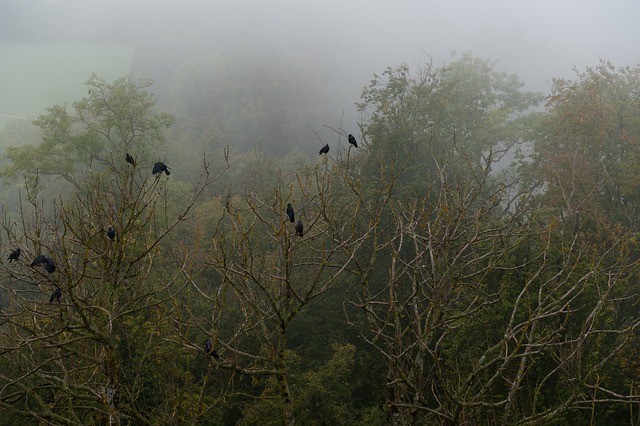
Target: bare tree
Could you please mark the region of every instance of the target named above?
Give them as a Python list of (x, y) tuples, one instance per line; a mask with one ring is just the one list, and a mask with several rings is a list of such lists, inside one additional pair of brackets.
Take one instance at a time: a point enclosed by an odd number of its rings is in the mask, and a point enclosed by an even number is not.
[[(334, 192), (331, 173), (319, 166), (304, 173), (279, 177), (277, 185), (261, 195), (258, 191), (248, 190), (241, 201), (232, 202), (230, 198), (220, 202), (225, 211), (218, 220), (212, 239), (212, 250), (206, 260), (215, 277), (214, 284), (199, 277), (191, 277), (195, 290), (206, 305), (210, 306), (205, 315), (199, 315), (193, 310), (177, 328), (179, 339), (189, 346), (193, 327), (199, 329), (201, 340), (210, 339), (216, 356), (210, 360), (217, 368), (241, 375), (268, 377), (277, 384), (285, 424), (294, 424), (295, 417), (289, 379), (290, 370), (287, 341), (292, 321), (304, 310), (310, 309), (310, 302), (320, 297), (337, 282), (353, 259), (344, 248), (359, 246), (366, 236), (356, 234), (354, 225), (360, 209), (358, 204), (343, 200)], [(291, 222), (286, 210), (287, 204), (292, 204), (296, 222)], [(340, 244), (331, 236), (339, 232), (343, 237)], [(303, 222), (302, 233), (297, 221)]]
[[(168, 327), (174, 300), (187, 284), (182, 271), (189, 268), (189, 258), (164, 242), (178, 227), (192, 208), (201, 192), (215, 180), (205, 162), (201, 178), (185, 205), (173, 206), (167, 190), (167, 177), (152, 177), (149, 172), (126, 163), (123, 156), (121, 161), (113, 160), (106, 170), (87, 175), (81, 183), (82, 190), (65, 199), (56, 199), (51, 210), (45, 209), (41, 199), (28, 195), (22, 203), (18, 221), (6, 220), (3, 227), (6, 238), (3, 249), (22, 248), (18, 261), (3, 265), (1, 327), (3, 334), (0, 344), (3, 366), (0, 372), (0, 407), (51, 424), (138, 424), (169, 423), (176, 396), (148, 381), (166, 380), (171, 350), (163, 339), (164, 330)], [(39, 255), (47, 259), (43, 265), (30, 266)], [(167, 412), (157, 412), (162, 400), (169, 406)]]
[(626, 315), (624, 321), (614, 320), (623, 306), (638, 301), (638, 289), (631, 285), (638, 264), (630, 254), (632, 236), (605, 226), (596, 228), (597, 235), (590, 239), (577, 223), (569, 227), (534, 204), (531, 192), (513, 196), (507, 186), (490, 184), (489, 171), (469, 171), (468, 178), (455, 180), (446, 174), (446, 163), (440, 163), (439, 178), (422, 196), (393, 198), (372, 216), (363, 219), (369, 223), (393, 223), (392, 228), (380, 225), (371, 230), (368, 241), (358, 247), (359, 253), (348, 252), (354, 259), (350, 269), (358, 278), (361, 288), (358, 298), (348, 302), (345, 309), (349, 322), (360, 331), (361, 336), (387, 360), (387, 406), (391, 424), (473, 424), (480, 419), (491, 424), (543, 424), (571, 410), (591, 408), (599, 403), (638, 401), (638, 396), (614, 383), (606, 384), (601, 375), (608, 364), (628, 342), (640, 321), (638, 314)]

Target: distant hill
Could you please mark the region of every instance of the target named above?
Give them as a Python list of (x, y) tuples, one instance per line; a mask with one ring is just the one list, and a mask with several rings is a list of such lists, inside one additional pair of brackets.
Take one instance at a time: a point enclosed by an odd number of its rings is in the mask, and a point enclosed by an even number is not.
[(47, 106), (64, 103), (70, 103), (86, 95), (84, 83), (93, 71), (99, 76), (110, 80), (129, 74), (136, 49), (135, 43), (6, 43), (0, 43), (0, 119), (0, 124), (11, 116), (34, 118), (41, 114)]

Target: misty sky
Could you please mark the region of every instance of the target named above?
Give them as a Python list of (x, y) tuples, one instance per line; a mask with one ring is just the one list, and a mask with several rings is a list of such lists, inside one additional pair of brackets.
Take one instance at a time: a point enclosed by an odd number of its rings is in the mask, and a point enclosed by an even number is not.
[(620, 66), (640, 63), (640, 35), (636, 22), (640, 14), (640, 2), (636, 0), (398, 0), (391, 1), (373, 0), (227, 0), (223, 1), (209, 0), (14, 0), (23, 4), (35, 5), (27, 16), (9, 5), (12, 0), (0, 0), (0, 41), (93, 41), (168, 42), (171, 37), (184, 37), (192, 43), (225, 45), (230, 49), (269, 52), (285, 55), (289, 52), (305, 52), (319, 62), (325, 61), (344, 72), (347, 80), (361, 82), (355, 93), (369, 80), (373, 73), (404, 62), (413, 65), (431, 56), (437, 66), (449, 61), (451, 51), (470, 51), (476, 56), (498, 60), (498, 69), (517, 73), (529, 88), (548, 93), (551, 76), (573, 77), (572, 69), (597, 64), (599, 57)]

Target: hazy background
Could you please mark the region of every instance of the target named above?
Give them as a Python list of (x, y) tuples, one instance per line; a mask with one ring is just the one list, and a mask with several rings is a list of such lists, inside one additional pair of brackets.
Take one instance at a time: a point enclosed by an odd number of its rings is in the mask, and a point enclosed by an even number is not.
[[(640, 60), (639, 33), (637, 27), (640, 5), (636, 0), (555, 0), (517, 1), (513, 0), (395, 1), (351, 0), (298, 1), (288, 0), (209, 1), (201, 0), (173, 1), (140, 0), (0, 0), (0, 114), (37, 115), (45, 106), (74, 99), (85, 94), (82, 85), (92, 71), (110, 79), (133, 71), (134, 75), (154, 79), (160, 94), (181, 64), (196, 57), (214, 53), (238, 58), (239, 63), (259, 67), (274, 60), (285, 62), (290, 58), (311, 68), (327, 97), (335, 99), (337, 120), (343, 112), (352, 117), (362, 88), (375, 73), (404, 62), (412, 65), (433, 59), (436, 66), (448, 62), (452, 51), (471, 51), (473, 55), (498, 61), (498, 69), (518, 74), (530, 89), (548, 93), (552, 77), (571, 77), (574, 69), (596, 64), (600, 58), (613, 62), (615, 66), (636, 65)], [(20, 46), (32, 49), (21, 54)]]

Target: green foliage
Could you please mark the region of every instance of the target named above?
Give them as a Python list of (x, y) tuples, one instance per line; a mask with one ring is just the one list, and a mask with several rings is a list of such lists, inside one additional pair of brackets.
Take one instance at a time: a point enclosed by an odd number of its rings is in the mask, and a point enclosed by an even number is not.
[(399, 181), (405, 187), (404, 192), (411, 190), (421, 194), (435, 180), (440, 180), (446, 163), (448, 179), (467, 172), (466, 163), (470, 164), (472, 173), (488, 173), (495, 164), (525, 136), (524, 120), (530, 110), (542, 100), (541, 94), (522, 92), (522, 84), (516, 76), (495, 71), (493, 62), (464, 54), (460, 59), (440, 68), (435, 68), (428, 64), (412, 74), (407, 65), (386, 69), (382, 75), (377, 75), (363, 91), (362, 102), (358, 104), (360, 111), (369, 113), (368, 119), (362, 127), (363, 136), (367, 141), (367, 173), (372, 177), (380, 175), (387, 183), (406, 169)]
[(159, 148), (164, 141), (164, 131), (175, 121), (168, 114), (152, 112), (156, 101), (146, 89), (150, 83), (145, 81), (137, 84), (125, 78), (121, 78), (109, 83), (93, 75), (86, 84), (90, 93), (87, 97), (73, 104), (73, 113), (63, 104), (47, 108), (47, 113), (36, 119), (34, 123), (42, 132), (42, 142), (38, 145), (27, 145), (8, 147), (5, 154), (11, 164), (3, 170), (3, 175), (14, 178), (24, 175), (29, 177), (32, 184), (39, 175), (52, 175), (61, 177), (77, 187), (80, 181), (78, 174), (120, 163), (124, 160), (125, 153), (129, 152), (141, 162), (147, 160), (152, 150)]
[[(0, 407), (24, 416), (34, 416), (52, 423), (83, 424), (127, 423), (148, 424), (192, 423), (207, 411), (213, 419), (221, 417), (217, 396), (201, 392), (207, 383), (189, 373), (195, 347), (175, 355), (184, 342), (165, 340), (172, 331), (172, 312), (185, 284), (178, 277), (190, 272), (189, 253), (175, 249), (166, 242), (193, 206), (197, 198), (211, 181), (208, 167), (203, 164), (202, 181), (194, 184), (174, 183), (169, 191), (166, 175), (152, 176), (150, 168), (125, 162), (124, 153), (131, 152), (141, 160), (148, 157), (147, 149), (162, 141), (163, 129), (171, 123), (171, 117), (151, 112), (154, 101), (150, 94), (124, 79), (109, 84), (92, 77), (90, 97), (75, 104), (77, 115), (72, 116), (61, 106), (54, 107), (36, 122), (44, 134), (42, 145), (25, 148), (23, 155), (30, 149), (33, 158), (22, 158), (22, 166), (47, 167), (52, 174), (69, 175), (77, 189), (54, 203), (50, 215), (45, 211), (36, 187), (19, 206), (17, 219), (4, 221), (5, 245), (22, 248), (21, 259), (3, 267), (4, 281), (1, 285), (8, 300), (0, 315), (5, 333), (13, 337), (0, 342), (8, 369), (0, 374), (3, 390), (0, 394)], [(29, 267), (31, 260), (42, 254), (52, 257), (56, 270), (45, 272), (40, 266)], [(54, 288), (60, 289), (62, 298), (48, 300)], [(103, 162), (97, 171), (91, 170), (91, 161)], [(111, 226), (117, 233), (110, 239), (106, 231)], [(173, 266), (171, 259), (177, 259), (181, 266)], [(76, 177), (71, 175), (79, 170), (84, 172)], [(53, 160), (68, 159), (56, 165)]]
[[(361, 222), (374, 229), (354, 260), (353, 272), (363, 289), (349, 302), (366, 317), (359, 320), (356, 310), (348, 311), (350, 323), (361, 329), (361, 336), (387, 360), (387, 414), (398, 423), (456, 424), (481, 419), (506, 423), (540, 424), (564, 419), (565, 413), (579, 412), (593, 400), (593, 415), (618, 416), (604, 412), (608, 395), (626, 395), (631, 390), (606, 366), (630, 341), (640, 320), (634, 307), (640, 297), (634, 276), (639, 268), (633, 235), (589, 207), (607, 192), (606, 170), (617, 171), (615, 160), (603, 167), (606, 157), (595, 149), (589, 172), (578, 172), (578, 163), (562, 163), (553, 156), (555, 147), (569, 159), (581, 152), (539, 137), (550, 133), (527, 127), (545, 118), (539, 114), (527, 116), (541, 97), (521, 92), (517, 78), (494, 72), (491, 63), (467, 56), (436, 71), (428, 66), (412, 78), (407, 67), (390, 68), (365, 89), (361, 109), (373, 108), (362, 129), (367, 138), (366, 153), (350, 163), (362, 167), (361, 181), (376, 181), (358, 194), (377, 208), (367, 210)], [(527, 138), (549, 149), (535, 158), (554, 166), (558, 174), (545, 180), (538, 194), (527, 185), (514, 192), (518, 179), (537, 169), (522, 170), (522, 175), (492, 173), (492, 166)], [(583, 143), (585, 152), (603, 143), (610, 132), (586, 131), (584, 137), (568, 132), (562, 136)], [(577, 214), (575, 205), (547, 197), (555, 192), (586, 208), (588, 215)], [(615, 319), (624, 310), (625, 322)], [(566, 105), (569, 116), (577, 109)], [(357, 175), (344, 173), (346, 181)], [(571, 205), (567, 216), (559, 213)], [(582, 96), (574, 99), (581, 106)]]
[(633, 229), (637, 228), (639, 192), (638, 179), (640, 124), (636, 111), (640, 102), (640, 73), (637, 68), (616, 68), (611, 64), (603, 61), (598, 65), (577, 73), (576, 81), (560, 79), (554, 80), (553, 92), (547, 103), (547, 114), (539, 121), (532, 162), (526, 164), (532, 185), (545, 186), (542, 202), (550, 204), (570, 214), (582, 210), (622, 223)]
[(359, 384), (360, 374), (355, 374), (356, 358), (356, 347), (351, 344), (340, 345), (335, 343), (331, 345), (332, 357), (324, 364), (320, 364), (316, 369), (304, 372), (292, 388), (297, 396), (295, 403), (297, 408), (298, 418), (306, 424), (313, 425), (357, 425), (362, 418), (362, 414), (355, 406), (353, 395)]

